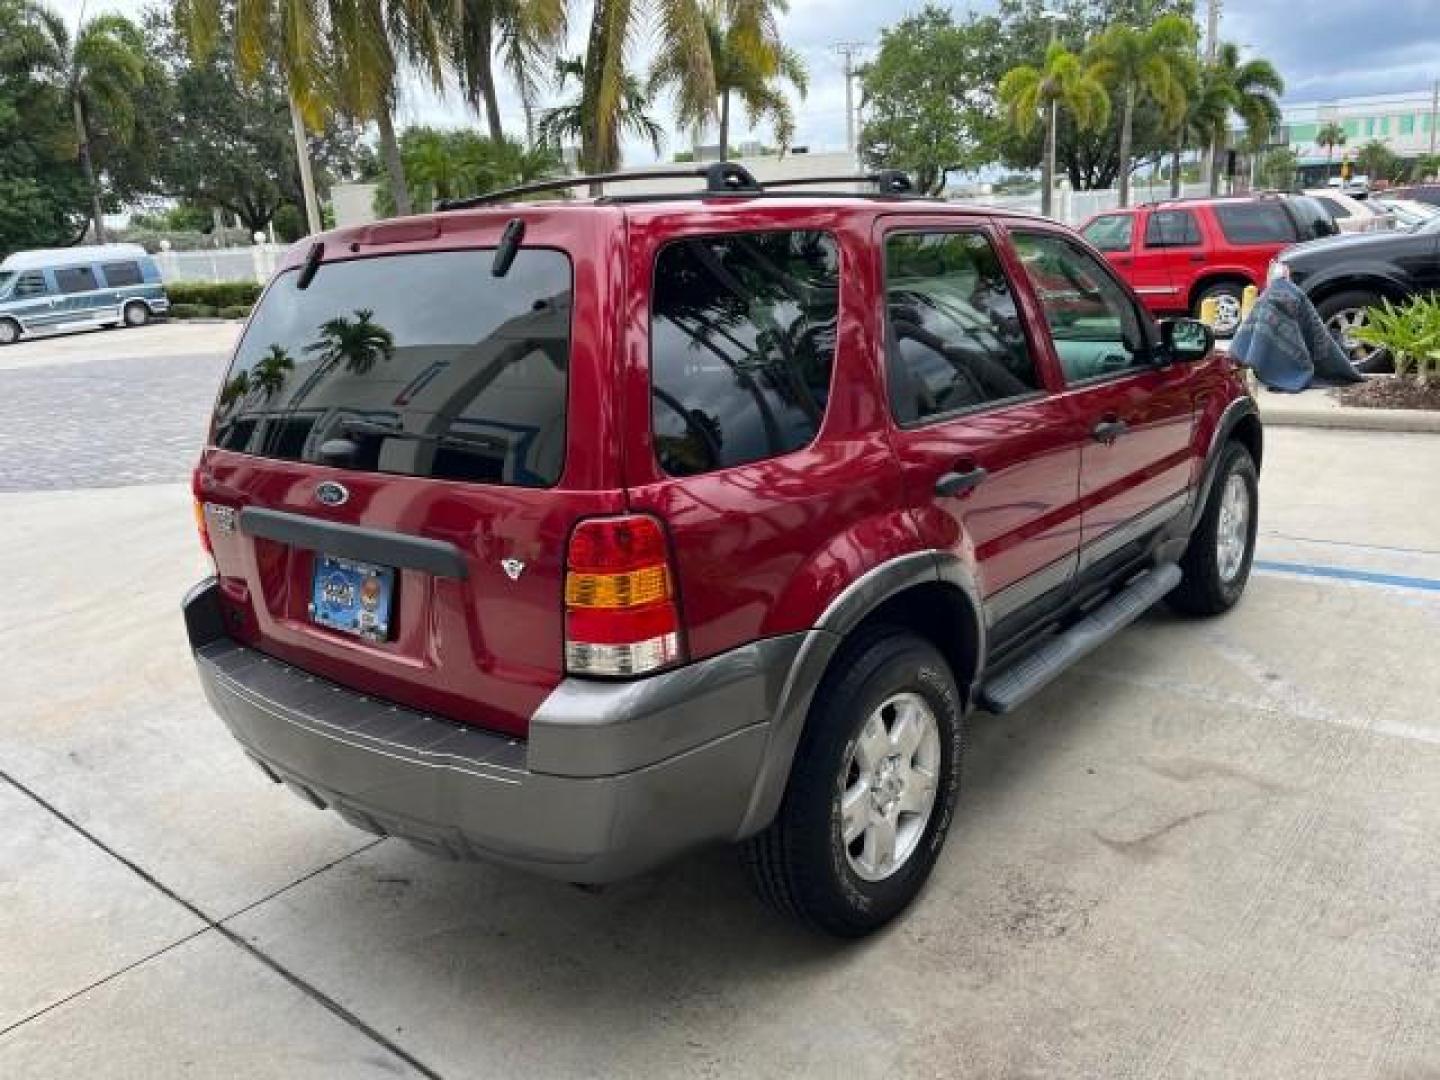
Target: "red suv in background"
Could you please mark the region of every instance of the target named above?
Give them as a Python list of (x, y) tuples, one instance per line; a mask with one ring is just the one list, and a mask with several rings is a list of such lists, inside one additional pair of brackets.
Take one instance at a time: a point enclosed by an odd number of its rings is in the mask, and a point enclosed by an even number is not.
[(836, 934), (861, 935), (893, 917), (917, 894), (938, 855), (957, 801), (966, 710), (1009, 711), (1163, 597), (1186, 612), (1215, 615), (1240, 599), (1253, 553), (1262, 434), (1255, 405), (1206, 328), (1187, 319), (1156, 323), (1090, 247), (1054, 221), (909, 197), (890, 173), (877, 196), (768, 194), (736, 166), (713, 166), (696, 194), (543, 203), (484, 197), (421, 216), (330, 232), (293, 249), (258, 304), (232, 359), (194, 479), (197, 518), (216, 570), (184, 602), (190, 641), (207, 697), (266, 776), (362, 828), (454, 858), (483, 858), (578, 883), (614, 881), (704, 843), (742, 843), (759, 892), (776, 906)]
[(1216, 334), (1231, 335), (1240, 325), (1242, 291), (1250, 284), (1263, 289), (1269, 263), (1281, 250), (1298, 242), (1336, 234), (1337, 228), (1317, 201), (1305, 195), (1262, 195), (1167, 201), (1100, 213), (1089, 219), (1079, 231), (1101, 252), (1135, 290), (1150, 311), (1158, 315), (1191, 314), (1198, 317), (1201, 303), (1209, 297), (1217, 300)]

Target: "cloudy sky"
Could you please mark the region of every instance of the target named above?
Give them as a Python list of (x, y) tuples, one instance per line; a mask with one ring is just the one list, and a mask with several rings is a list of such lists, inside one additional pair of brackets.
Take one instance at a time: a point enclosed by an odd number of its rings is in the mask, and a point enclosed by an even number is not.
[[(1336, 97), (1425, 90), (1440, 76), (1440, 0), (1388, 0), (1382, 8), (1330, 0), (1224, 0), (1221, 35), (1273, 60), (1287, 81), (1286, 101), (1297, 102)], [(844, 82), (841, 61), (833, 47), (838, 42), (876, 43), (881, 28), (922, 4), (863, 3), (856, 0), (791, 0), (791, 12), (782, 20), (785, 39), (804, 55), (812, 75), (809, 99), (797, 104), (796, 142), (816, 149), (843, 148), (845, 140)], [(446, 124), (474, 123), (459, 103), (416, 91), (401, 106), (401, 120)], [(115, 10), (135, 14), (153, 0), (89, 0), (86, 11)], [(507, 129), (517, 134), (524, 130), (518, 100), (506, 89), (501, 108)], [(581, 0), (572, 19), (572, 53), (582, 52), (589, 5)], [(48, 0), (73, 23), (85, 0)], [(993, 0), (952, 3), (956, 13), (993, 8)], [(656, 43), (641, 42), (635, 60), (641, 65)], [(648, 149), (633, 146), (626, 155), (635, 161), (649, 158)], [(677, 149), (682, 142), (673, 136), (667, 149)]]

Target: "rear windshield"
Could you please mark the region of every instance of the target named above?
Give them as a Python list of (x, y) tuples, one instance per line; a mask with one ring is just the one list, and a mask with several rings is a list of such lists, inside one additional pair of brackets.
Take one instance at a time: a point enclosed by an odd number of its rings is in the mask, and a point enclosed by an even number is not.
[(214, 443), (223, 448), (264, 457), (407, 475), (533, 487), (556, 484), (563, 466), (572, 287), (569, 257), (555, 250), (521, 249), (505, 277), (491, 276), (492, 250), (386, 256), (322, 265), (306, 290), (297, 289), (298, 271), (286, 271), (266, 293), (247, 329), (222, 388), (215, 418)]

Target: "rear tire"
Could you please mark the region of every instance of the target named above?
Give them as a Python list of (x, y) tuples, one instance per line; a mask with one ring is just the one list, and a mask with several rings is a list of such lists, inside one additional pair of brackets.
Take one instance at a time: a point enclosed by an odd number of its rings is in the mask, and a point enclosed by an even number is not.
[(1245, 283), (1238, 281), (1220, 281), (1207, 286), (1196, 298), (1192, 315), (1198, 320), (1204, 300), (1214, 298), (1218, 303), (1217, 321), (1212, 328), (1217, 338), (1233, 336), (1240, 326)]
[(875, 627), (845, 646), (817, 693), (797, 750), (784, 799), (773, 824), (744, 845), (744, 857), (757, 893), (773, 907), (820, 930), (840, 937), (859, 937), (878, 929), (907, 907), (927, 880), (947, 834), (958, 793), (962, 746), (962, 703), (947, 662), (930, 643), (899, 627)]
[(1315, 306), (1331, 335), (1341, 338), (1341, 347), (1357, 372), (1364, 373), (1382, 372), (1390, 369), (1390, 357), (1385, 349), (1353, 343), (1347, 344), (1344, 339), (1346, 328), (1365, 325), (1364, 313), (1368, 308), (1379, 306), (1383, 300), (1379, 294), (1365, 290), (1350, 290), (1329, 296)]
[(1184, 578), (1166, 599), (1173, 608), (1191, 615), (1217, 615), (1233, 607), (1244, 591), (1252, 566), (1258, 517), (1258, 474), (1248, 450), (1236, 441), (1226, 443), (1204, 510), (1180, 562)]
[(149, 306), (136, 300), (125, 305), (123, 312), (124, 323), (126, 327), (137, 327), (145, 325), (150, 319)]
[(0, 318), (0, 346), (10, 345), (18, 341), (21, 334), (21, 327), (15, 320), (7, 318)]

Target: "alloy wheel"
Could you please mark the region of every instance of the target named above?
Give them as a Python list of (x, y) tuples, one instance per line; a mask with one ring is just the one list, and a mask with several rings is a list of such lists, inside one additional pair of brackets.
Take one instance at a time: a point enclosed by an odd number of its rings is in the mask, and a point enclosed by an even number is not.
[(1385, 349), (1356, 340), (1353, 335), (1353, 331), (1366, 325), (1368, 320), (1366, 308), (1345, 308), (1334, 313), (1326, 320), (1325, 325), (1332, 335), (1338, 338), (1352, 365), (1358, 371), (1364, 372), (1370, 364), (1383, 356)]
[(1223, 493), (1217, 523), (1216, 551), (1219, 576), (1227, 585), (1235, 580), (1243, 565), (1249, 541), (1250, 505), (1250, 491), (1244, 477), (1238, 474), (1228, 476)]
[(919, 845), (935, 807), (941, 756), (939, 723), (929, 704), (919, 694), (908, 692), (892, 695), (869, 714), (841, 771), (838, 807), (842, 840), (850, 867), (862, 879), (873, 882), (889, 878), (905, 865)]

